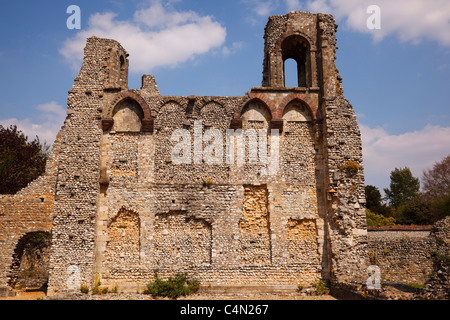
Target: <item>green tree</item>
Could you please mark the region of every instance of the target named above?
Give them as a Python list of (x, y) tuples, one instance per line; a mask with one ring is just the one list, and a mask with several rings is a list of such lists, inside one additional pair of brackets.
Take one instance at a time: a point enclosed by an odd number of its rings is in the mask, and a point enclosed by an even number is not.
[(396, 212), (396, 220), (399, 224), (408, 225), (414, 224), (421, 225), (433, 224), (435, 220), (431, 214), (430, 208), (430, 204), (424, 200), (423, 196), (417, 195), (412, 199), (402, 203), (398, 208)]
[(382, 203), (382, 196), (378, 188), (372, 185), (368, 185), (366, 186), (365, 186), (366, 208), (373, 212), (373, 213), (380, 214), (384, 216), (389, 217), (393, 216), (393, 209), (388, 206)]
[(391, 172), (390, 179), (391, 180), (389, 189), (384, 189), (385, 195), (386, 193), (386, 198), (391, 206), (397, 209), (403, 204), (415, 198), (419, 193), (420, 187), (420, 183), (419, 179), (413, 176), (409, 168), (406, 167), (401, 169), (396, 168), (395, 170)]
[(41, 144), (37, 136), (33, 141), (29, 142), (27, 137), (15, 126), (11, 126), (7, 129), (0, 125), (0, 194), (14, 194), (44, 173), (45, 169), (46, 161), (48, 157), (48, 147)]
[(365, 186), (366, 207), (372, 211), (376, 211), (375, 209), (381, 206), (381, 202), (382, 198), (381, 194), (377, 187), (376, 187), (372, 185)]

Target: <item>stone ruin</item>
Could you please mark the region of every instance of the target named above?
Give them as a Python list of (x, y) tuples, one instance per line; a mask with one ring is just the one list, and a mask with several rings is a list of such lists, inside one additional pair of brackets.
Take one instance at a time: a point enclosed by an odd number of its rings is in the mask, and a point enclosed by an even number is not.
[[(339, 284), (364, 283), (367, 277), (368, 255), (361, 137), (354, 110), (343, 94), (342, 80), (336, 67), (336, 25), (332, 15), (290, 11), (287, 15), (270, 17), (266, 25), (262, 85), (251, 89), (245, 96), (224, 97), (210, 96), (161, 96), (153, 75), (143, 75), (141, 89), (128, 89), (128, 53), (117, 41), (92, 37), (87, 40), (82, 67), (68, 95), (67, 116), (54, 144), (45, 174), (15, 195), (0, 196), (0, 288), (10, 286), (27, 237), (37, 233), (52, 234), (49, 265), (48, 296), (78, 289), (80, 285), (93, 286), (96, 277), (100, 277), (103, 285), (118, 286), (119, 290), (135, 292), (154, 279), (154, 271), (164, 278), (181, 272), (199, 280), (203, 287), (257, 290), (295, 290), (299, 285), (310, 286), (321, 280)], [(224, 137), (231, 132), (233, 138), (244, 137), (244, 162), (231, 161), (223, 140), (217, 148), (208, 132)], [(173, 152), (178, 143), (173, 136), (180, 128), (197, 138), (190, 140), (193, 162), (173, 163)], [(295, 60), (298, 86), (285, 87), (285, 62), (288, 58)], [(268, 163), (260, 160), (278, 155), (277, 169), (267, 174)], [(216, 162), (207, 161), (204, 151), (212, 149)], [(279, 132), (278, 140), (271, 139), (271, 132)], [(258, 153), (251, 142), (260, 141)]]

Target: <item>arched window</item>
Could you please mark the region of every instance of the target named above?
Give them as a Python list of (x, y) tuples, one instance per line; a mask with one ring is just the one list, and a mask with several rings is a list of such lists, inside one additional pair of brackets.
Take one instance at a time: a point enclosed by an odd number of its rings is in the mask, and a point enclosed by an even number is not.
[(125, 65), (125, 59), (123, 55), (121, 55), (120, 58), (120, 70), (122, 71), (124, 69)]
[(293, 87), (297, 87), (299, 86), (298, 77), (298, 68), (297, 63), (294, 59), (290, 58), (285, 61), (284, 62), (284, 85), (286, 88)]
[[(295, 77), (295, 73), (297, 76), (297, 87), (309, 87), (311, 82), (310, 81), (311, 76), (310, 59), (310, 48), (309, 43), (306, 39), (301, 36), (297, 35), (293, 35), (288, 37), (283, 41), (281, 46), (282, 52), (282, 58), (285, 68), (284, 73), (285, 85), (291, 83), (291, 79), (287, 79), (286, 75), (288, 75), (293, 72)], [(289, 62), (290, 58), (296, 62), (296, 66)], [(291, 68), (288, 73), (287, 67)], [(294, 67), (294, 71), (290, 70)], [(285, 81), (289, 80), (289, 82)]]

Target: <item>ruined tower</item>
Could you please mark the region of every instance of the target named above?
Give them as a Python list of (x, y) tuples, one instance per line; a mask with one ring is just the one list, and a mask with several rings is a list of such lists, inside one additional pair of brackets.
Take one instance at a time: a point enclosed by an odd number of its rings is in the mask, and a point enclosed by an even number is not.
[[(161, 96), (153, 76), (143, 75), (141, 89), (128, 90), (128, 53), (117, 41), (92, 37), (87, 40), (83, 65), (69, 94), (67, 117), (56, 141), (52, 156), (52, 179), (42, 180), (42, 184), (52, 183), (55, 198), (48, 213), (51, 217), (52, 251), (50, 262), (49, 294), (68, 291), (82, 284), (92, 286), (96, 276), (101, 278), (104, 285), (118, 285), (120, 291), (135, 291), (153, 279), (156, 268), (162, 278), (181, 272), (199, 280), (202, 285), (218, 288), (222, 286), (260, 290), (278, 289), (295, 290), (298, 285), (309, 286), (322, 279), (335, 283), (360, 282), (366, 278), (367, 258), (367, 236), (361, 139), (353, 108), (343, 95), (341, 80), (336, 65), (336, 25), (332, 15), (292, 12), (286, 15), (270, 17), (265, 29), (265, 40), (262, 85), (251, 89), (245, 96), (229, 97), (201, 96)], [(288, 59), (294, 60), (297, 85), (287, 87), (284, 83)], [(175, 162), (173, 156), (183, 140), (189, 147), (181, 148), (184, 162)], [(239, 150), (239, 140), (244, 144), (243, 150)]]

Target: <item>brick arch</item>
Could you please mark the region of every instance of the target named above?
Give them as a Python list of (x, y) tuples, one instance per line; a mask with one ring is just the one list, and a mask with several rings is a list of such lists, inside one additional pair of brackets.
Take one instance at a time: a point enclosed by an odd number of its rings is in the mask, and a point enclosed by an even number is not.
[(102, 127), (104, 131), (112, 128), (114, 121), (113, 122), (114, 111), (118, 105), (124, 101), (129, 100), (133, 101), (137, 103), (141, 109), (143, 113), (142, 124), (142, 132), (153, 132), (153, 127), (154, 119), (151, 113), (150, 107), (142, 97), (138, 94), (130, 90), (126, 91), (120, 92), (116, 98), (111, 104), (109, 108), (106, 113), (106, 116), (102, 118)]
[(243, 103), (241, 107), (237, 108), (233, 116), (233, 120), (241, 120), (241, 118), (243, 111), (249, 104), (253, 102), (257, 102), (261, 103), (264, 107), (266, 107), (270, 114), (272, 120), (273, 118), (274, 120), (274, 114), (273, 110), (274, 108), (270, 105), (269, 96), (265, 99), (261, 97), (254, 97), (247, 100)]
[(184, 108), (181, 102), (174, 98), (170, 98), (169, 100), (165, 101), (161, 104), (159, 108), (158, 113), (156, 116), (157, 117), (161, 114), (163, 109), (167, 106), (171, 104), (176, 105), (181, 109), (179, 110), (185, 112), (185, 106)]
[(228, 119), (227, 115), (226, 110), (222, 104), (213, 100), (211, 100), (203, 105), (199, 110), (199, 114), (204, 122), (205, 126), (211, 126), (213, 123), (215, 128), (223, 127), (228, 125)]
[(134, 101), (140, 106), (142, 110), (144, 115), (144, 119), (150, 119), (154, 118), (152, 117), (150, 108), (144, 99), (138, 94), (130, 90), (126, 91), (124, 91), (120, 93), (118, 97), (114, 101), (111, 108), (110, 109), (107, 116), (108, 118), (112, 118), (115, 107), (122, 102), (128, 99)]
[(299, 102), (305, 106), (309, 111), (311, 115), (313, 120), (317, 120), (317, 108), (314, 108), (312, 101), (308, 101), (308, 98), (296, 93), (291, 93), (282, 100), (279, 104), (279, 108), (277, 110), (277, 114), (276, 112), (277, 119), (281, 119), (284, 113), (285, 109), (290, 103), (295, 102)]
[(224, 103), (219, 102), (215, 100), (211, 100), (206, 102), (199, 108), (199, 110), (201, 113), (203, 109), (209, 106), (214, 105), (215, 105), (223, 109), (224, 112), (226, 112), (225, 108), (223, 104)]

